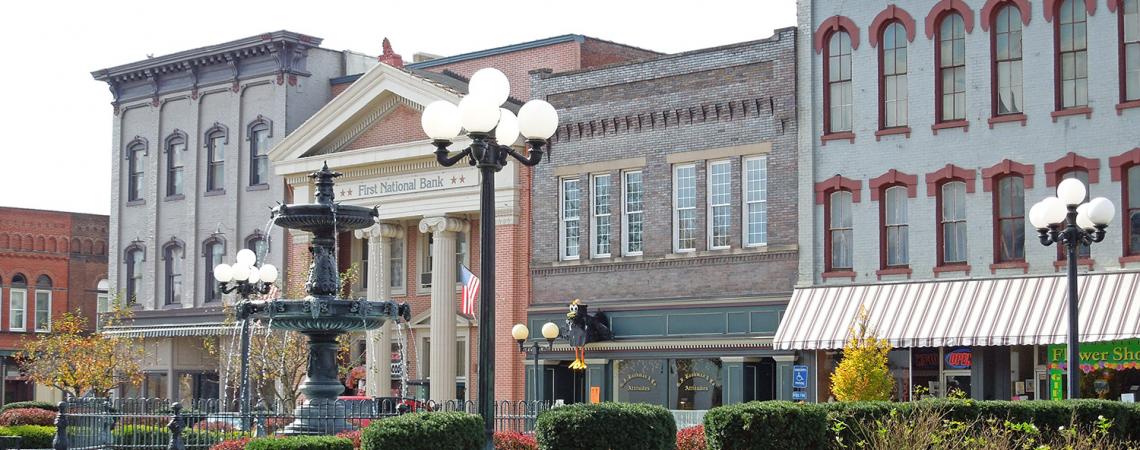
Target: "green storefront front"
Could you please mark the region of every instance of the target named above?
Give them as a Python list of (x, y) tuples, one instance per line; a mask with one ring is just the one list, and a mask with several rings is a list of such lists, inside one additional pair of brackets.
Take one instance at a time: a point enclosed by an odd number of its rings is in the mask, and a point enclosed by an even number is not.
[[(1113, 400), (1135, 401), (1140, 395), (1140, 339), (1087, 343), (1083, 343), (1079, 346), (1081, 378), (1081, 397), (1086, 398), (1097, 398)], [(1048, 350), (1048, 361), (1050, 392), (1050, 398), (1055, 399), (1063, 398), (1067, 379), (1067, 345), (1049, 345)]]

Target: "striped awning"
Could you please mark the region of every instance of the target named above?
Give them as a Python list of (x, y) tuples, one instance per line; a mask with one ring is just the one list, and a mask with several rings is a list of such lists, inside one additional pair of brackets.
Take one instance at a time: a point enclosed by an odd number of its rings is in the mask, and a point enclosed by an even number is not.
[[(869, 320), (877, 335), (899, 348), (912, 347), (1058, 344), (1066, 342), (1068, 325), (1067, 302), (1067, 278), (1063, 276), (1030, 276), (1011, 278), (968, 279), (817, 287), (796, 289), (782, 319), (774, 339), (774, 348), (783, 350), (841, 349), (862, 305), (869, 312)], [(1079, 276), (1080, 341), (1085, 342), (1107, 341), (1140, 337), (1140, 272), (1106, 272)]]
[(134, 326), (130, 325), (107, 327), (101, 330), (101, 335), (112, 337), (127, 337), (134, 338), (145, 337), (149, 338), (156, 337), (175, 337), (232, 335), (238, 329), (236, 325), (230, 325), (214, 323), (204, 324), (160, 325), (148, 326)]

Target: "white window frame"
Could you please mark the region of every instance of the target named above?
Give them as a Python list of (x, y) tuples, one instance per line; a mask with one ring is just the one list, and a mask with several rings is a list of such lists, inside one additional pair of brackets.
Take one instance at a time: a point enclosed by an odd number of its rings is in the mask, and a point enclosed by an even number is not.
[[(43, 290), (37, 289), (35, 292), (35, 305), (33, 319), (33, 323), (34, 331), (38, 333), (50, 333), (52, 328), (52, 304), (53, 298), (51, 290)], [(46, 295), (47, 304), (47, 308), (46, 312), (47, 316), (47, 328), (39, 328), (39, 315), (41, 311), (39, 305), (40, 294)]]
[[(742, 242), (744, 247), (762, 247), (768, 245), (768, 218), (767, 201), (768, 187), (767, 183), (768, 179), (767, 155), (757, 155), (744, 158), (741, 165), (741, 192), (742, 206), (741, 211), (742, 223)], [(751, 242), (749, 230), (749, 208), (751, 204), (758, 204), (764, 211), (764, 225), (763, 240), (759, 242)], [(759, 200), (749, 200), (749, 177), (748, 164), (753, 161), (761, 161), (763, 169), (763, 174), (762, 191), (760, 191)]]
[[(9, 306), (9, 318), (8, 327), (9, 331), (23, 332), (26, 331), (27, 288), (13, 288), (9, 290), (10, 303)], [(19, 328), (12, 325), (18, 309), (20, 312), (21, 319)], [(21, 309), (14, 308), (17, 304), (17, 295), (19, 293)]]
[[(621, 177), (621, 193), (622, 197), (621, 202), (622, 213), (621, 228), (621, 233), (622, 254), (625, 256), (641, 256), (644, 250), (645, 224), (645, 202), (644, 198), (645, 186), (644, 172), (639, 169), (622, 172)], [(639, 211), (630, 211), (628, 199), (629, 176), (636, 173), (640, 178), (639, 182), (641, 197), (641, 205)], [(631, 243), (629, 225), (631, 221), (630, 218), (632, 214), (640, 214), (641, 232), (641, 237), (640, 242), (642, 250), (634, 251), (629, 250)]]
[[(466, 355), (463, 366), (463, 376), (457, 376), (455, 381), (467, 383), (470, 378), (471, 364), (471, 355), (469, 343), (470, 339), (469, 332), (465, 330), (461, 331), (457, 331), (456, 340), (458, 346), (463, 348)], [(425, 366), (424, 362), (429, 362), (430, 355), (425, 355), (423, 350), (427, 347), (424, 344), (430, 341), (430, 335), (427, 333), (422, 333), (417, 342), (417, 361), (416, 366), (418, 378), (430, 381), (430, 373), (424, 370)], [(472, 392), (469, 388), (467, 392)]]
[[(731, 160), (718, 160), (708, 162), (706, 168), (706, 247), (710, 250), (722, 250), (731, 248), (731, 210), (733, 202), (732, 181), (732, 167)], [(726, 178), (728, 182), (728, 202), (714, 205), (713, 200), (713, 170), (714, 166), (727, 166), (728, 172)], [(728, 244), (724, 245), (714, 245), (714, 207), (727, 207), (729, 211), (727, 220), (728, 228), (724, 236)]]
[[(612, 182), (612, 175), (608, 173), (603, 173), (590, 176), (591, 212), (591, 253), (593, 258), (608, 258), (612, 256), (614, 244), (613, 233)], [(602, 214), (598, 213), (598, 206), (597, 181), (604, 178), (606, 181), (606, 213)], [(603, 253), (600, 248), (598, 240), (600, 225), (599, 223), (602, 218), (608, 220), (608, 226), (609, 230), (607, 240), (608, 251)]]
[[(392, 238), (389, 247), (390, 254), (386, 265), (381, 270), (388, 270), (388, 276), (389, 288), (392, 294), (407, 295), (407, 280), (408, 270), (407, 257), (408, 245), (405, 237), (398, 238)], [(397, 259), (401, 262), (403, 275), (399, 286), (392, 285), (396, 278), (391, 276), (392, 261)], [(401, 251), (397, 252), (391, 249), (399, 242)]]
[[(563, 178), (559, 180), (559, 188), (558, 192), (559, 200), (558, 205), (559, 235), (559, 259), (565, 261), (580, 259), (581, 247), (581, 197), (581, 177), (574, 177), (572, 178)], [(564, 216), (565, 212), (565, 196), (567, 184), (573, 182), (577, 186), (578, 200), (577, 216), (571, 219)], [(573, 254), (568, 254), (568, 249), (566, 244), (567, 236), (566, 232), (567, 224), (571, 220), (576, 222), (578, 231), (577, 246), (578, 251)]]
[[(432, 258), (431, 252), (429, 248), (429, 239), (434, 239), (431, 232), (421, 234), (421, 238), (418, 244), (418, 248), (417, 293), (430, 293), (431, 285), (424, 286), (422, 282), (422, 276), (423, 274), (432, 272), (430, 258)], [(457, 262), (461, 263), (470, 268), (470, 243), (468, 233), (465, 226), (464, 231), (453, 232), (456, 234), (456, 248), (457, 256), (461, 253), (463, 256), (461, 261), (457, 259)], [(461, 289), (462, 285), (458, 280), (455, 283), (457, 289)], [(463, 243), (467, 244), (467, 251), (460, 252), (463, 248)], [(456, 272), (458, 279), (459, 269), (457, 265)], [(433, 285), (435, 280), (433, 274)]]
[[(674, 253), (688, 253), (696, 251), (696, 240), (694, 239), (694, 248), (680, 248), (680, 236), (678, 198), (678, 173), (681, 169), (690, 168), (694, 171), (694, 189), (696, 189), (696, 164), (681, 164), (675, 165), (672, 169), (672, 211), (673, 247)], [(696, 193), (694, 193), (694, 206), (690, 208), (686, 208), (686, 210), (690, 209), (696, 212)]]

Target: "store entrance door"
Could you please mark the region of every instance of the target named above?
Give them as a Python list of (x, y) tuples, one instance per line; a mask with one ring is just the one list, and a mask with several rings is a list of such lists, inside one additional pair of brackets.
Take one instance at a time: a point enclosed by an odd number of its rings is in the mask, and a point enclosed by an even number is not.
[(954, 396), (956, 390), (961, 391), (963, 395), (968, 398), (971, 397), (971, 370), (944, 370), (944, 391), (946, 397)]

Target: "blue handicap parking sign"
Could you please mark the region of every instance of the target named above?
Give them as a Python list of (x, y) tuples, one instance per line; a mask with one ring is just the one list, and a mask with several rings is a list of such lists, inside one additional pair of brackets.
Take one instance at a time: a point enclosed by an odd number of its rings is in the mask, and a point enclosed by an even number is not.
[(793, 365), (793, 371), (792, 384), (793, 388), (806, 389), (808, 382), (808, 367), (805, 365)]

